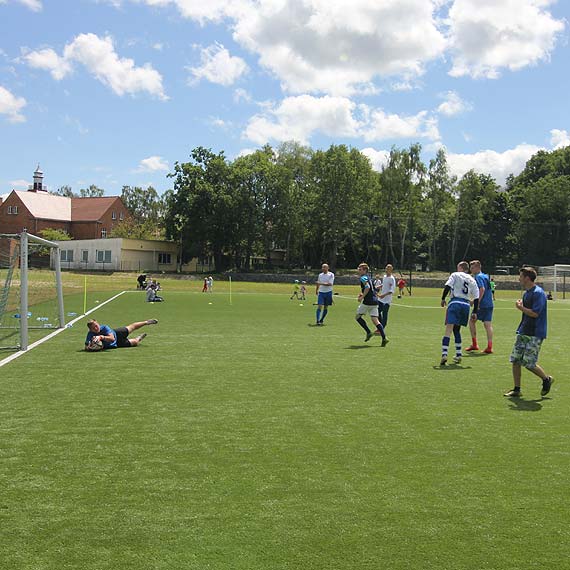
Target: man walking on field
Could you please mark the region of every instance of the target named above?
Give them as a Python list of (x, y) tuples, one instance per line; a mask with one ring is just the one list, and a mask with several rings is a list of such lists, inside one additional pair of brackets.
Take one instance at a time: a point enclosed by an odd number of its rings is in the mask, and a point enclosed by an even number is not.
[(329, 306), (332, 305), (334, 277), (334, 273), (330, 272), (328, 264), (324, 263), (322, 266), (322, 271), (319, 275), (316, 285), (316, 293), (318, 296), (317, 302), (318, 306), (316, 313), (316, 325), (321, 327), (324, 323), (324, 320), (327, 315)]
[(542, 343), (547, 335), (547, 300), (546, 295), (542, 288), (535, 284), (537, 273), (533, 267), (523, 267), (519, 272), (519, 280), (525, 291), (523, 298), (516, 301), (516, 307), (522, 314), (521, 321), (517, 329), (516, 341), (510, 358), (514, 382), (514, 388), (503, 395), (512, 398), (521, 396), (521, 372), (523, 366), (542, 380), (542, 386), (541, 395), (544, 396), (548, 394), (554, 381), (538, 364), (538, 357)]
[(386, 272), (382, 281), (381, 290), (378, 294), (379, 319), (384, 329), (386, 328), (388, 320), (388, 315), (396, 287), (396, 281), (393, 275), (393, 267), (391, 264), (387, 264), (385, 268)]
[(451, 274), (445, 284), (441, 300), (441, 307), (446, 307), (446, 296), (451, 292), (451, 298), (446, 312), (445, 323), (445, 332), (442, 341), (442, 353), (440, 365), (444, 367), (447, 363), (451, 332), (453, 330), (455, 342), (455, 352), (454, 363), (460, 364), (462, 356), (462, 342), (460, 328), (468, 324), (470, 305), (470, 301), (473, 300), (473, 309), (471, 318), (476, 320), (479, 301), (479, 290), (473, 277), (467, 273), (470, 265), (465, 261), (461, 261), (457, 266), (457, 271)]
[[(470, 261), (470, 270), (472, 275), (475, 279), (479, 288), (479, 307), (477, 313), (477, 320), (483, 322), (487, 337), (487, 348), (482, 352), (489, 354), (493, 354), (493, 333), (492, 318), (494, 305), (492, 291), (489, 276), (482, 272), (481, 267), (481, 262), (477, 260)], [(478, 351), (479, 347), (477, 342), (476, 325), (476, 320), (470, 319), (469, 326), (473, 343), (466, 349), (466, 352)]]

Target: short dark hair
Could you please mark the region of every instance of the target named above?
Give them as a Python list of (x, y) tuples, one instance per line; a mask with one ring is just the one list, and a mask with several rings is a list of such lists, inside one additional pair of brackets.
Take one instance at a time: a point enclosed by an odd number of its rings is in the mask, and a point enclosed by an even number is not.
[(459, 266), (462, 270), (467, 271), (469, 270), (469, 263), (465, 261), (462, 261), (458, 263), (458, 268)]
[(520, 268), (519, 273), (520, 274), (526, 277), (527, 277), (533, 282), (536, 280), (537, 276), (537, 271), (533, 267), (527, 266), (523, 266), (525, 267)]

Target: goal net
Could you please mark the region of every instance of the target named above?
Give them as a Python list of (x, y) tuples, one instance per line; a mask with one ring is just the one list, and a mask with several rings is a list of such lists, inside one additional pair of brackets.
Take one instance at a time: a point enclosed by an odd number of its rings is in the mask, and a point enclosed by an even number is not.
[[(27, 350), (29, 343), (36, 341), (52, 329), (65, 327), (59, 248), (57, 244), (24, 232), (16, 235), (0, 234), (0, 349)], [(54, 260), (50, 268), (50, 257)]]
[(547, 294), (551, 293), (553, 299), (566, 299), (566, 292), (570, 292), (570, 265), (556, 264), (552, 266), (544, 266), (539, 268), (538, 275), (538, 281)]

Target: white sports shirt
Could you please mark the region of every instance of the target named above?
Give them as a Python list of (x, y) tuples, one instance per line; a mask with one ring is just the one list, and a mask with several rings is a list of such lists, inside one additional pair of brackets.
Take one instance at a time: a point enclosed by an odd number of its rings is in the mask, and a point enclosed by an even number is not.
[(391, 304), (392, 300), (392, 296), (395, 290), (396, 286), (396, 281), (393, 275), (391, 276), (385, 275), (382, 284), (381, 295), (388, 293), (390, 293), (384, 297), (378, 300), (385, 304)]
[(319, 285), (319, 292), (330, 292), (333, 290), (334, 278), (334, 273), (330, 272), (326, 273), (320, 273), (318, 277), (318, 283), (326, 283), (326, 285)]
[(454, 302), (469, 303), (471, 300), (479, 298), (479, 288), (474, 278), (469, 274), (462, 272), (454, 272), (449, 277), (445, 284), (451, 288), (451, 297), (449, 304)]

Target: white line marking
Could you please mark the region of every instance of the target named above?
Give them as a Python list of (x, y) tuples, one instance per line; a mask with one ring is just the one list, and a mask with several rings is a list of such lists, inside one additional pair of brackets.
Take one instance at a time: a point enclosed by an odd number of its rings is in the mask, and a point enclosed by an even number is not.
[(121, 291), (121, 292), (86, 312), (85, 314), (78, 317), (67, 323), (65, 327), (58, 329), (30, 345), (26, 351), (19, 351), (0, 361), (0, 367), (5, 365), (16, 359), (45, 342), (56, 336), (85, 317), (106, 304), (114, 300), (123, 294), (131, 291)]

